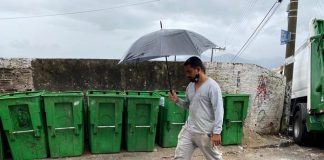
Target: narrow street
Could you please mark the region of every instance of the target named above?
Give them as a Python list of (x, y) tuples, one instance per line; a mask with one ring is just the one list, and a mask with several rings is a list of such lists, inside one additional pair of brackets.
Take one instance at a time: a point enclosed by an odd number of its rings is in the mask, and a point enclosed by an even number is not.
[[(320, 146), (307, 147), (301, 146), (294, 144), (291, 140), (284, 137), (276, 136), (263, 136), (261, 137), (255, 137), (255, 141), (254, 141), (248, 145), (244, 144), (243, 143), (243, 147), (238, 145), (228, 146), (223, 146), (219, 147), (223, 154), (223, 158), (226, 160), (324, 160), (324, 145)], [(131, 152), (123, 151), (119, 153), (115, 154), (101, 154), (93, 155), (88, 152), (81, 157), (62, 158), (68, 160), (75, 160), (79, 159), (84, 160), (169, 160), (173, 159), (174, 152), (175, 148), (163, 148), (156, 146), (155, 152)], [(198, 149), (194, 152), (192, 160), (205, 160), (203, 155)]]
[[(220, 147), (223, 152), (223, 158), (226, 160), (324, 160), (324, 148), (312, 147), (301, 147), (295, 144), (287, 147), (266, 148), (254, 149), (249, 148), (245, 149), (239, 146)], [(84, 160), (170, 160), (173, 158), (174, 148), (157, 148), (157, 151), (153, 152), (126, 152), (124, 151), (120, 153), (116, 154), (104, 154), (96, 155), (86, 154), (82, 157), (66, 158), (64, 159), (71, 160), (75, 160), (79, 159)], [(193, 156), (193, 160), (203, 160), (204, 158), (202, 154), (199, 150), (196, 150)]]

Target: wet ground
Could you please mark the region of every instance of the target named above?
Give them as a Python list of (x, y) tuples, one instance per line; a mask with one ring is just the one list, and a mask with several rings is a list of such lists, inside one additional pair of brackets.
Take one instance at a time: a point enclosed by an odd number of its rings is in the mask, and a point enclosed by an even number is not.
[[(249, 145), (243, 144), (243, 146), (238, 145), (228, 146), (221, 146), (218, 148), (222, 151), (224, 160), (324, 160), (324, 145), (319, 145), (311, 147), (307, 147), (301, 146), (295, 144), (289, 139), (284, 137), (276, 136), (261, 136), (263, 143), (255, 143), (255, 145)], [(84, 154), (82, 157), (66, 158), (64, 159), (75, 160), (79, 159), (84, 160), (148, 160), (171, 160), (173, 157), (175, 148), (161, 148), (157, 146), (154, 152), (129, 152), (123, 151), (117, 154), (104, 154), (92, 155), (89, 153)], [(193, 155), (193, 160), (204, 160), (203, 154), (197, 149)]]

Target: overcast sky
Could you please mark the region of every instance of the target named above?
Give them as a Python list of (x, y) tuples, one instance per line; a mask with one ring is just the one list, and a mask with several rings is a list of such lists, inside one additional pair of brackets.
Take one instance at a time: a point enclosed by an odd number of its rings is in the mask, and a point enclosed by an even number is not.
[[(120, 59), (132, 43), (141, 36), (159, 29), (159, 20), (163, 21), (163, 28), (178, 28), (191, 30), (201, 34), (220, 46), (226, 46), (226, 51), (216, 54), (236, 54), (276, 0), (155, 0), (127, 0), (123, 1), (117, 0), (32, 0), (25, 1), (17, 0), (1, 0), (0, 10), (0, 57), (47, 58), (88, 58), (111, 59)], [(241, 57), (249, 60), (272, 59), (283, 60), (285, 53), (285, 46), (280, 44), (280, 29), (287, 29), (287, 5), (290, 0), (284, 0), (272, 18), (242, 55)], [(299, 4), (297, 36), (297, 47), (307, 38), (309, 22), (313, 17), (324, 18), (324, 0), (299, 0)], [(5, 20), (1, 18), (44, 15), (83, 11), (105, 8), (116, 8), (95, 12), (38, 18)], [(126, 6), (128, 4), (140, 3), (147, 2), (143, 4)], [(203, 54), (209, 56), (210, 50)]]

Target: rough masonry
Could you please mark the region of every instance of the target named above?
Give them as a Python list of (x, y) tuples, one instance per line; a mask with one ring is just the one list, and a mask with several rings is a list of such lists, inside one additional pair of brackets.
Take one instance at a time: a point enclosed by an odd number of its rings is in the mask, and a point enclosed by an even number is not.
[[(123, 65), (118, 65), (118, 60), (72, 59), (0, 59), (0, 92), (5, 92), (35, 90), (62, 91), (80, 90), (84, 91), (92, 89), (127, 90), (146, 90), (169, 89), (165, 62), (147, 62), (135, 64)], [(224, 93), (246, 93), (250, 95), (248, 114), (244, 126), (256, 132), (265, 134), (276, 133), (279, 131), (281, 117), (284, 100), (285, 80), (283, 76), (256, 65), (251, 64), (227, 63), (205, 63), (207, 74), (219, 83)], [(185, 90), (188, 81), (184, 76), (182, 62), (171, 62), (169, 65), (172, 82), (172, 88), (178, 90)]]
[(0, 93), (3, 92), (25, 91), (26, 91), (34, 89), (32, 72), (31, 63), (31, 59), (6, 59), (0, 58)]
[(246, 93), (250, 95), (249, 102), (248, 114), (245, 123), (245, 127), (257, 132), (264, 134), (277, 133), (280, 128), (280, 123), (282, 115), (285, 91), (285, 79), (283, 75), (272, 72), (269, 70), (259, 66), (251, 64), (229, 63), (207, 63), (206, 66), (208, 75), (216, 80), (220, 85), (224, 93)]

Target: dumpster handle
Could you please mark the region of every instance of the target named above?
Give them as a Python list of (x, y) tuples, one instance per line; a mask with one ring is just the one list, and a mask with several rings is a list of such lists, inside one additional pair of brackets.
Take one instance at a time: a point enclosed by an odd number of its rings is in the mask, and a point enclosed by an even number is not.
[(113, 128), (117, 127), (113, 125), (111, 126), (97, 126), (97, 128)]
[(242, 123), (244, 121), (228, 121), (231, 123)]
[(64, 130), (75, 129), (75, 127), (65, 127), (61, 128), (54, 128), (54, 130)]
[(167, 129), (170, 130), (170, 126), (173, 125), (184, 125), (186, 123), (180, 123), (167, 121)]
[(171, 123), (171, 125), (182, 125), (186, 123), (184, 123)]
[(27, 133), (35, 132), (35, 137), (39, 137), (40, 136), (39, 131), (40, 130), (35, 129), (37, 130), (30, 130), (16, 131), (9, 132), (11, 136), (10, 135), (11, 139), (14, 139), (14, 136), (12, 135), (16, 134)]
[[(52, 136), (56, 136), (56, 130), (64, 130), (75, 129), (75, 127), (69, 127), (55, 128), (51, 127), (53, 126), (48, 126), (49, 130), (50, 130), (51, 130)], [(53, 128), (53, 129), (52, 130), (52, 128)], [(50, 132), (51, 131), (49, 131), (49, 132)]]
[(23, 131), (13, 131), (12, 134), (16, 134), (25, 133), (36, 132), (33, 130), (25, 130)]
[(135, 128), (150, 128), (152, 126), (135, 126)]
[(98, 130), (98, 129), (105, 128), (115, 128), (117, 127), (113, 125), (111, 126), (99, 126), (92, 124), (92, 125), (94, 129), (94, 130), (93, 134), (97, 134)]
[(243, 121), (239, 120), (234, 120), (232, 121), (228, 119), (226, 119), (225, 122), (227, 125), (226, 127), (230, 127), (231, 125), (231, 123), (243, 123)]
[[(153, 133), (153, 125), (147, 125), (145, 126), (133, 126), (136, 128), (150, 128), (150, 132)], [(133, 130), (132, 131), (133, 133)]]

